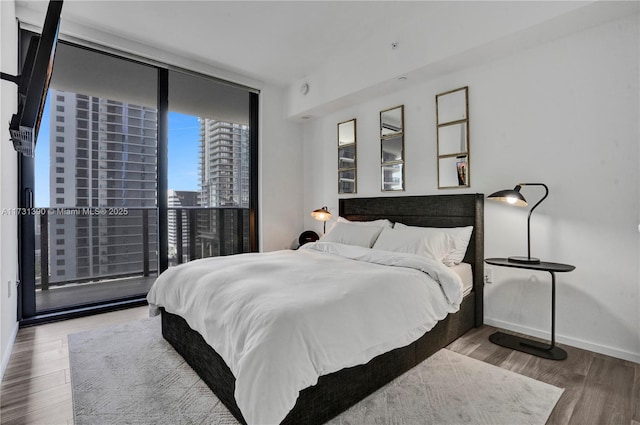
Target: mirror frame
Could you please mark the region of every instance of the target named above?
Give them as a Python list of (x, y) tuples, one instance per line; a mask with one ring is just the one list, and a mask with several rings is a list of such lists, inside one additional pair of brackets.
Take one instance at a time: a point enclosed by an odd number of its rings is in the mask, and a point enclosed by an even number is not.
[[(380, 165), (381, 191), (386, 192), (404, 191), (405, 189), (405, 137), (404, 105), (400, 105), (380, 111), (380, 161)], [(397, 109), (400, 109), (400, 130), (392, 133), (383, 135), (383, 119), (384, 113), (392, 111)], [(399, 138), (401, 141), (401, 154), (400, 159), (396, 159), (391, 161), (383, 161), (383, 146), (385, 141)], [(394, 167), (399, 165), (401, 168), (401, 183), (399, 188), (385, 188), (385, 181), (384, 176), (385, 172), (385, 168)]]
[[(456, 89), (441, 93), (436, 95), (436, 113), (437, 167), (438, 189), (466, 188), (470, 187), (470, 150), (468, 86), (464, 86)], [(452, 126), (460, 126), (460, 150), (456, 152), (450, 152), (442, 154), (444, 142), (441, 138), (441, 129), (446, 129)], [(450, 101), (455, 95), (459, 95), (461, 91), (465, 98), (460, 100), (464, 104), (453, 105), (455, 109), (453, 118), (446, 120), (442, 117), (445, 113), (444, 107), (445, 101)], [(451, 169), (451, 179), (445, 182), (441, 174), (444, 169), (443, 163), (450, 163), (453, 159), (456, 167)], [(457, 185), (450, 183), (456, 179), (459, 181)], [(452, 111), (448, 110), (445, 112), (449, 113)]]
[[(353, 194), (357, 193), (357, 123), (356, 118), (344, 121), (337, 124), (337, 134), (338, 156), (338, 194)], [(353, 143), (345, 143), (341, 144), (340, 129), (342, 125), (353, 123)], [(354, 151), (353, 166), (349, 167), (344, 167), (341, 160), (340, 153), (341, 149), (350, 147), (352, 146)], [(342, 186), (341, 181), (341, 175), (346, 172), (353, 172), (354, 179), (352, 191), (345, 191)]]

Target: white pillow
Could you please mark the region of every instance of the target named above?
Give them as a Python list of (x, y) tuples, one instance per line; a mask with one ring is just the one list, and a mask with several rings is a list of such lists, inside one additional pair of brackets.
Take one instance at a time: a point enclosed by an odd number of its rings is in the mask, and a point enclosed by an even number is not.
[(387, 227), (391, 228), (393, 227), (393, 223), (387, 219), (381, 219), (370, 221), (351, 221), (345, 218), (340, 216), (339, 218), (338, 216), (337, 222), (346, 223), (351, 223), (361, 225), (372, 226)]
[(434, 259), (442, 262), (447, 255), (453, 250), (453, 242), (450, 236), (444, 232), (434, 235), (426, 235), (412, 230), (406, 226), (398, 228), (396, 224), (393, 229), (388, 228), (384, 228), (378, 237), (373, 247), (374, 249), (413, 254)]
[(363, 225), (352, 223), (337, 222), (328, 233), (327, 233), (319, 240), (326, 242), (332, 242), (350, 245), (354, 245), (371, 248), (384, 226)]
[(448, 235), (452, 238), (453, 245), (452, 249), (448, 255), (443, 259), (443, 263), (449, 266), (457, 265), (462, 262), (466, 253), (467, 249), (473, 229), (473, 226), (449, 228), (435, 228), (427, 227), (407, 226), (401, 223), (396, 223), (394, 227), (396, 228), (409, 229), (414, 232), (419, 233), (428, 237), (435, 237), (435, 236), (443, 233)]

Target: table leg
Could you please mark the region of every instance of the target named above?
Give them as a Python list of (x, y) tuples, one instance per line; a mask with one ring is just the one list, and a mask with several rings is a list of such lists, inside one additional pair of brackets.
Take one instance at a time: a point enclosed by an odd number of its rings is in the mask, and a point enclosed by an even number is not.
[(550, 271), (552, 280), (551, 309), (551, 345), (542, 343), (525, 338), (501, 332), (496, 332), (489, 337), (490, 341), (496, 344), (547, 359), (558, 360), (563, 360), (567, 358), (567, 353), (562, 349), (555, 346), (555, 315), (556, 293), (556, 281), (554, 272)]

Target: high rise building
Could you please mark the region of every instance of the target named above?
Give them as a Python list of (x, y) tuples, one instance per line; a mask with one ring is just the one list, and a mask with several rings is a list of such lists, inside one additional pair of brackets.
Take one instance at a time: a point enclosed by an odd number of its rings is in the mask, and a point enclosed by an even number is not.
[(155, 222), (156, 190), (157, 113), (155, 109), (102, 98), (51, 89), (50, 157), (50, 205), (54, 214), (50, 217), (49, 244), (51, 281), (63, 281), (130, 274), (141, 271), (144, 258), (155, 268), (156, 227)]
[(206, 118), (200, 118), (200, 188), (201, 194), (200, 205), (206, 207), (220, 207), (229, 206), (245, 208), (249, 206), (249, 129), (248, 125), (224, 122)]
[(248, 246), (248, 236), (237, 237), (238, 230), (248, 225), (248, 216), (250, 181), (250, 161), (249, 126), (242, 124), (225, 122), (206, 118), (200, 118), (200, 198), (199, 202), (201, 207), (214, 207), (215, 209), (199, 215), (197, 225), (198, 232), (197, 249), (202, 257), (229, 253), (244, 252)]
[[(179, 264), (177, 259), (179, 238), (183, 247), (189, 247), (186, 241), (190, 240), (189, 221), (188, 214), (184, 215), (180, 209), (179, 212), (181, 215), (181, 235), (178, 235), (177, 213), (176, 208), (191, 207), (198, 207), (199, 192), (195, 191), (177, 191), (169, 188), (168, 193), (168, 205), (169, 209), (168, 214), (168, 255), (170, 265)], [(188, 250), (184, 248), (182, 262), (188, 261)]]

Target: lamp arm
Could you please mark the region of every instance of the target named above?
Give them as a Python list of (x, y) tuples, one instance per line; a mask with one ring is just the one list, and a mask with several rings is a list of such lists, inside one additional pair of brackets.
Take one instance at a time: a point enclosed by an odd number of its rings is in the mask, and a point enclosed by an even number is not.
[(543, 183), (519, 183), (520, 186), (540, 186), (544, 187), (545, 191), (545, 195), (529, 210), (527, 222), (527, 254), (529, 259), (531, 258), (530, 251), (531, 251), (530, 246), (530, 220), (532, 213), (536, 207), (546, 199), (549, 193), (549, 190), (547, 185)]

